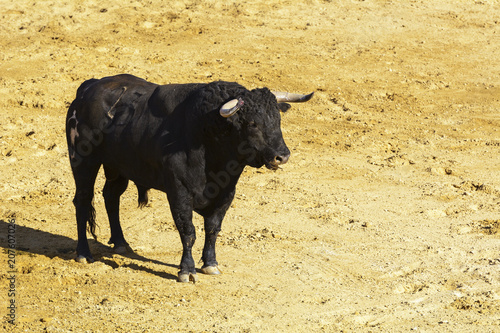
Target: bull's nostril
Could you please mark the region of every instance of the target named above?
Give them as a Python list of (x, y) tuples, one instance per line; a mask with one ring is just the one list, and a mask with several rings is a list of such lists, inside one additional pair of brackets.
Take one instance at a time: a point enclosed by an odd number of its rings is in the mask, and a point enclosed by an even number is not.
[(275, 157), (275, 162), (278, 164), (284, 164), (288, 161), (289, 157), (289, 155), (285, 155), (281, 156), (280, 155)]

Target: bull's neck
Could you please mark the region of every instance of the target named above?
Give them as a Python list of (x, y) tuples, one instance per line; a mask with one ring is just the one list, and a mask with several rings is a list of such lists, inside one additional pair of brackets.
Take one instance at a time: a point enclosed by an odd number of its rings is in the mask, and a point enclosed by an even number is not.
[(235, 177), (239, 177), (243, 170), (245, 166), (238, 153), (238, 150), (230, 145), (215, 142), (214, 144), (205, 146), (206, 168), (216, 172), (225, 171), (230, 175)]

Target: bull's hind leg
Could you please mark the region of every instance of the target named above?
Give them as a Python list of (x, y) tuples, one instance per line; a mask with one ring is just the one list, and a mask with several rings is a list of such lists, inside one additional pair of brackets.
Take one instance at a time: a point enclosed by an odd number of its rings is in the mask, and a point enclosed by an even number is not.
[(103, 195), (110, 225), (111, 235), (108, 244), (114, 244), (114, 249), (116, 253), (125, 253), (128, 249), (128, 243), (125, 241), (119, 218), (119, 211), (120, 197), (126, 190), (129, 180), (119, 175), (110, 179), (109, 178), (110, 171), (105, 166), (105, 171), (107, 179), (103, 191)]
[(76, 260), (80, 262), (92, 262), (94, 261), (89, 248), (87, 237), (87, 225), (92, 235), (96, 238), (95, 233), (95, 211), (92, 204), (95, 180), (101, 163), (86, 163), (84, 161), (77, 166), (73, 167), (73, 174), (75, 179), (76, 191), (73, 202), (76, 210), (77, 228), (78, 233), (77, 254)]

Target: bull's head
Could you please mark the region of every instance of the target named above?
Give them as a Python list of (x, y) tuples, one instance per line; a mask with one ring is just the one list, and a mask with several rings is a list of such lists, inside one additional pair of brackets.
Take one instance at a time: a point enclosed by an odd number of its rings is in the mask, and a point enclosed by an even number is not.
[(220, 115), (225, 118), (233, 122), (237, 126), (241, 141), (237, 151), (246, 161), (252, 167), (260, 167), (264, 165), (268, 168), (274, 170), (278, 169), (280, 165), (286, 163), (290, 156), (290, 152), (283, 139), (280, 124), (281, 117), (280, 112), (286, 112), (291, 106), (287, 103), (300, 102), (304, 102), (310, 100), (314, 93), (307, 95), (294, 94), (278, 92), (271, 93), (267, 88), (262, 89), (256, 89), (241, 97), (231, 100), (223, 105), (220, 110)]

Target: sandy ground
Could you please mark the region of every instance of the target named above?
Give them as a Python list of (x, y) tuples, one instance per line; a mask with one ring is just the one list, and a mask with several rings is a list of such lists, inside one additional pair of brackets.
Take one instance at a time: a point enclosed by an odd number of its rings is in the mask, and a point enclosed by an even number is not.
[[(19, 332), (340, 332), (500, 332), (500, 100), (500, 5), (499, 1), (325, 0), (179, 1), (46, 1), (0, 0), (0, 246), (0, 304), (3, 329)], [(81, 81), (120, 73), (130, 73), (157, 83), (236, 81), (250, 88), (261, 87), (302, 93), (317, 92), (313, 101), (295, 106), (282, 119), (283, 134), (292, 154), (289, 163), (276, 172), (247, 168), (239, 184), (236, 198), (224, 222), (216, 253), (224, 274), (216, 277), (199, 274), (199, 284), (182, 284), (175, 282), (182, 248), (163, 193), (153, 191), (151, 206), (137, 210), (135, 187), (130, 186), (122, 199), (122, 226), (135, 254), (117, 255), (108, 247), (109, 229), (101, 193), (104, 175), (99, 176), (95, 201), (98, 217), (98, 241), (90, 241), (96, 263), (86, 265), (75, 262), (76, 226), (72, 201), (74, 189), (64, 136), (65, 113)], [(10, 272), (8, 261), (8, 224), (16, 222), (15, 297), (8, 296)], [(198, 238), (193, 254), (199, 259), (203, 243), (202, 220), (196, 216)], [(16, 326), (7, 323), (8, 305), (15, 300)]]

